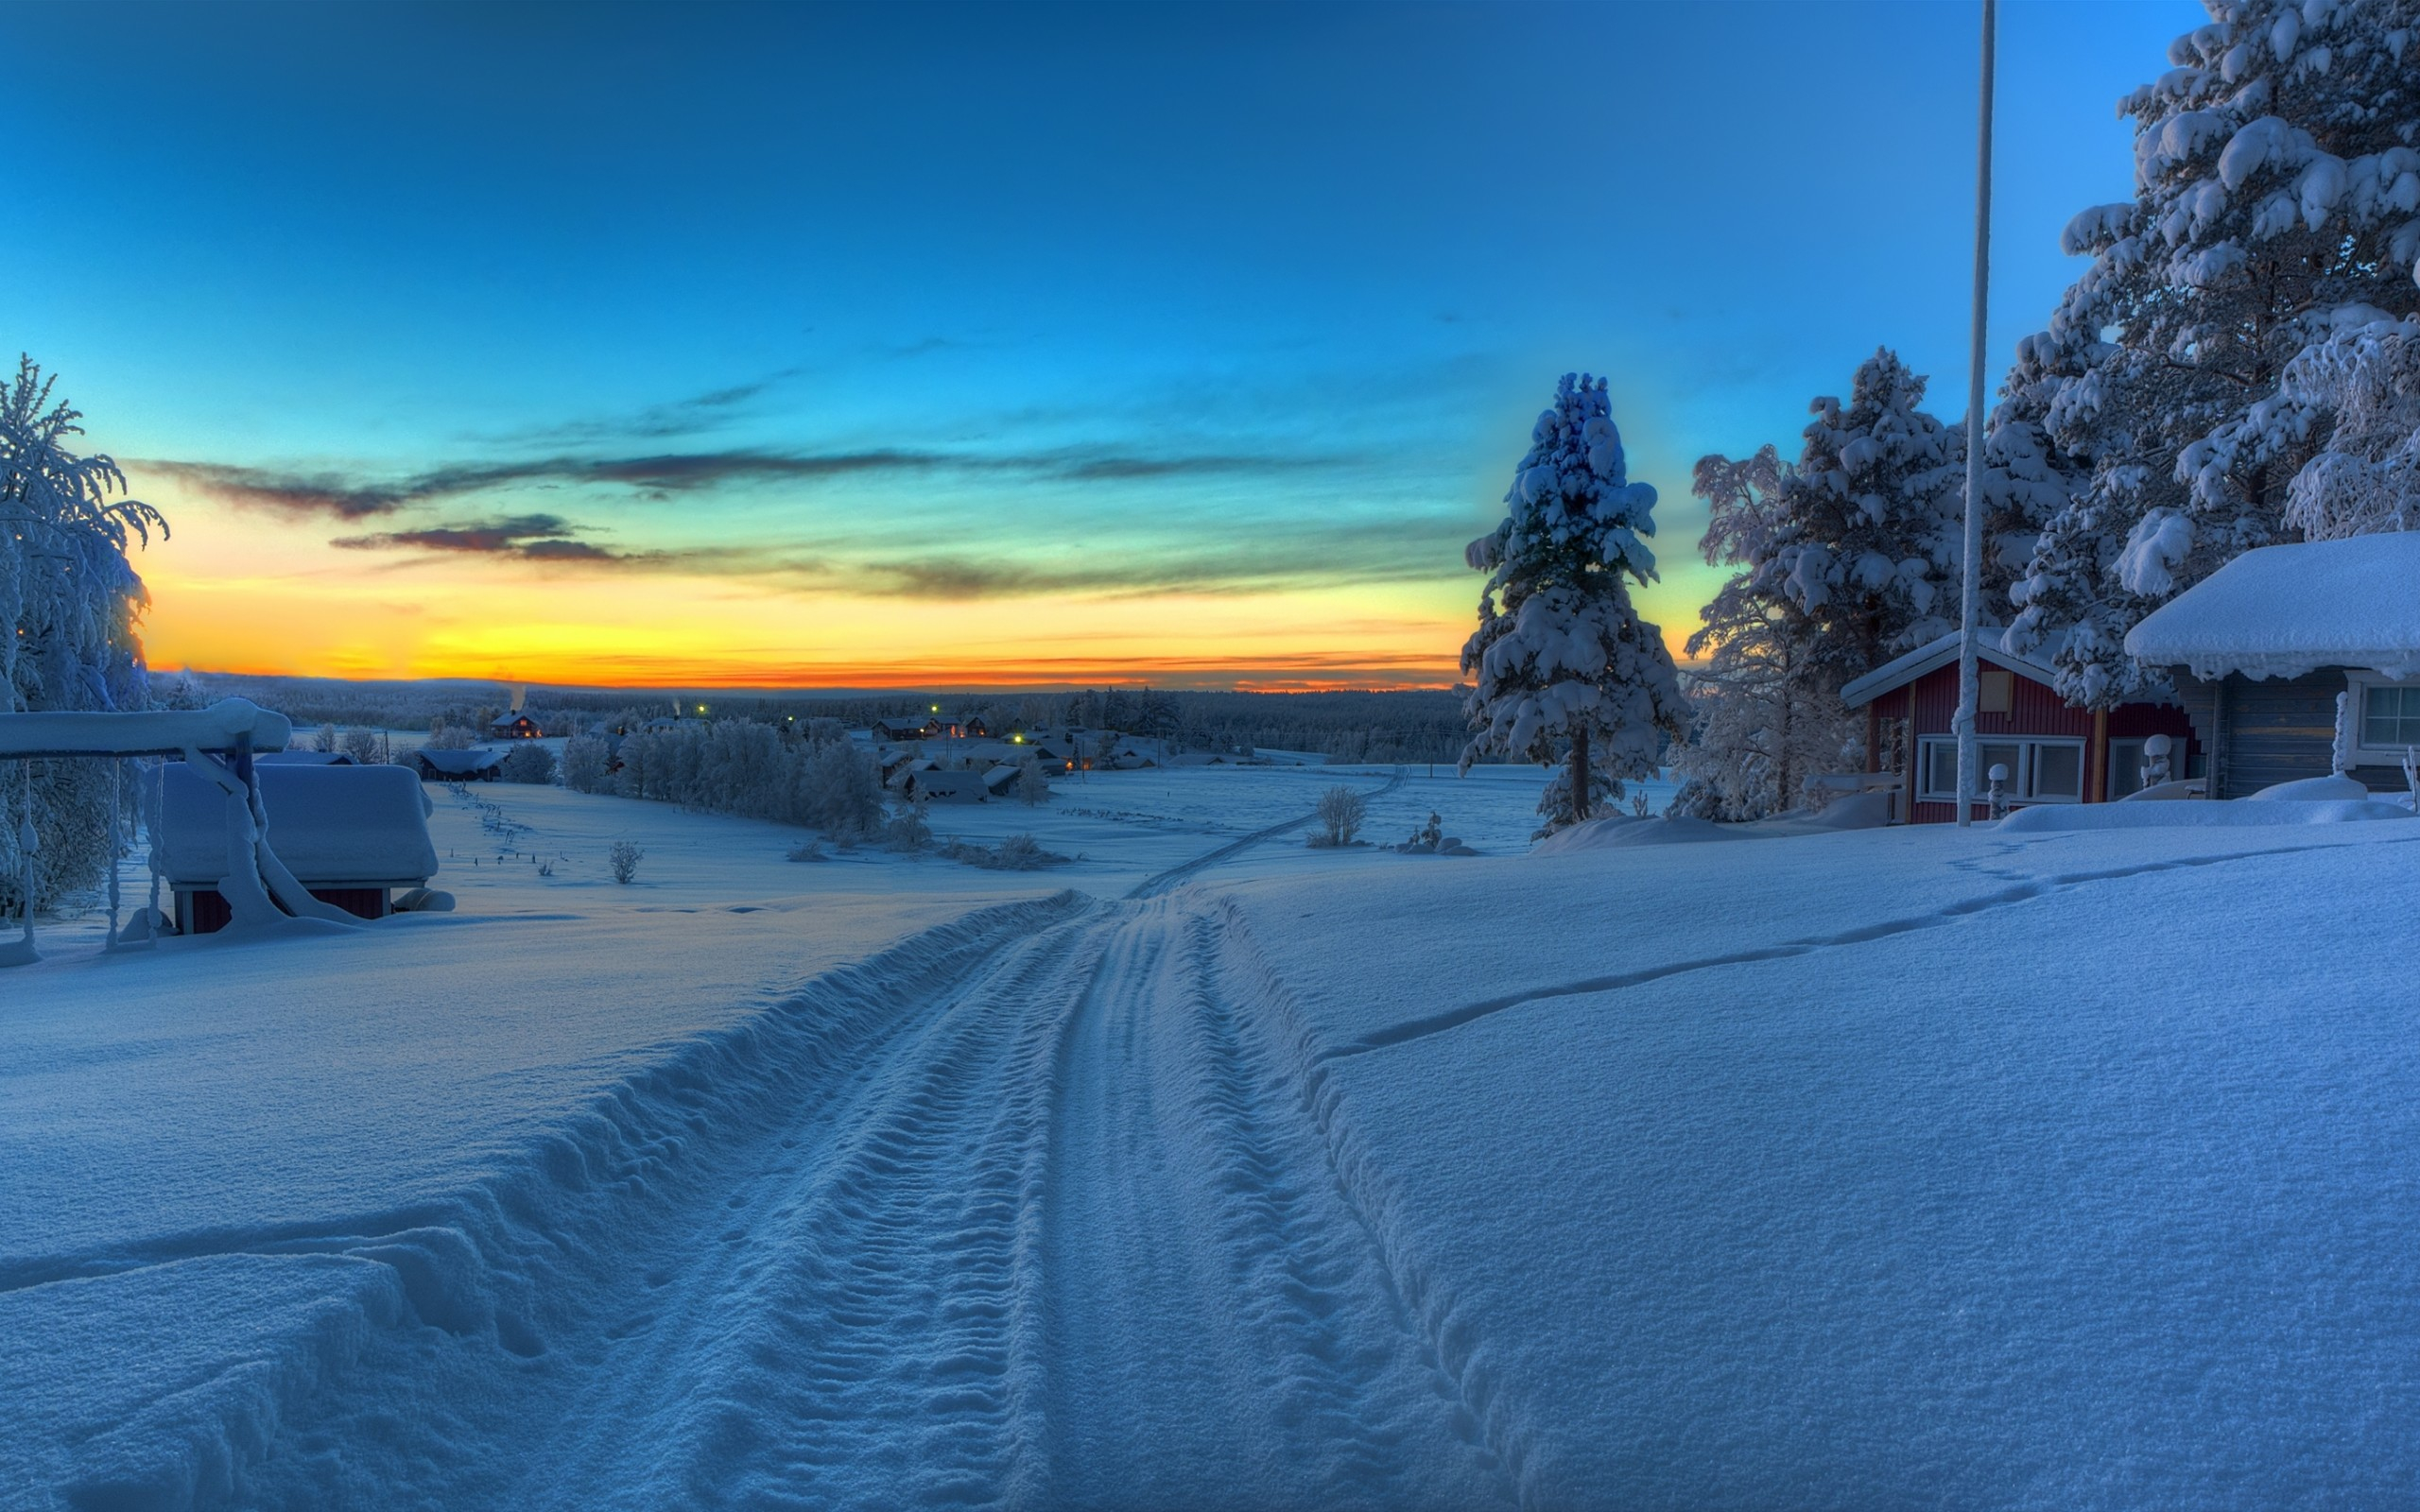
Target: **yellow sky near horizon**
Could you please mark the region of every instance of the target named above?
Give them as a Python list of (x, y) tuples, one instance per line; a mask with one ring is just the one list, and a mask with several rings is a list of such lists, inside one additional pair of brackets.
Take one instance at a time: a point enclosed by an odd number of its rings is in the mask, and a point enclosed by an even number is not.
[(1263, 592), (999, 595), (962, 599), (866, 595), (792, 588), (754, 577), (457, 555), (396, 556), (335, 548), (319, 522), (302, 525), (191, 496), (173, 501), (174, 536), (136, 557), (153, 600), (142, 631), (153, 667), (368, 679), (464, 678), (596, 686), (1051, 686), (1121, 683), (1300, 690), (1338, 687), (1443, 687), (1459, 679), (1456, 657), (1470, 627), (1478, 579)]

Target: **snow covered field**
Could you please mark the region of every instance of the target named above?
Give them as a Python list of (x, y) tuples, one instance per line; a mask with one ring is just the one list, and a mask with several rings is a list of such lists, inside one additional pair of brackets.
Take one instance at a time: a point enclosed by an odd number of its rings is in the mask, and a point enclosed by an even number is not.
[[(1257, 769), (1097, 774), (1037, 812), (1010, 803), (935, 811), (935, 829), (986, 841), (1022, 830), (1080, 862), (1031, 874), (869, 852), (791, 864), (798, 831), (544, 788), (477, 787), (513, 827), (438, 789), (437, 844), (460, 912), (389, 920), (351, 938), (186, 945), (106, 960), (52, 931), (53, 958), (0, 981), (0, 1506), (2091, 1506), (2397, 1503), (2420, 1476), (2420, 1001), (2389, 904), (2420, 883), (2420, 827), (2396, 822), (2020, 833), (1901, 830), (1525, 855), (1538, 774)], [(1312, 850), (1280, 829), (1340, 779), (1374, 791), (1370, 837), (1392, 842), (1436, 808), (1480, 858)], [(613, 885), (602, 853), (618, 837), (646, 849), (636, 885)]]

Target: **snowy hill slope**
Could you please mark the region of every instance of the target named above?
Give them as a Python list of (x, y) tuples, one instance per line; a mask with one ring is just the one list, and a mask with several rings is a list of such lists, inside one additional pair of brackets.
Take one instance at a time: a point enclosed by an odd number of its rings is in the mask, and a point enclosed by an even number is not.
[[(2419, 996), (2381, 927), (2420, 868), (2404, 825), (2044, 834), (1898, 831), (1452, 862), (1358, 853), (1204, 869), (1163, 898), (1121, 898), (1171, 865), (1169, 830), (1063, 880), (885, 862), (786, 867), (766, 828), (557, 793), (530, 808), (529, 846), (648, 822), (654, 891), (482, 865), (459, 916), (399, 920), (354, 938), (50, 962), (0, 982), (0, 1506), (977, 1504), (1080, 1506), (2111, 1505), (2394, 1499), (2420, 1469), (2420, 1226), (2406, 1191), (2420, 1140)], [(453, 814), (440, 850), (493, 839)]]

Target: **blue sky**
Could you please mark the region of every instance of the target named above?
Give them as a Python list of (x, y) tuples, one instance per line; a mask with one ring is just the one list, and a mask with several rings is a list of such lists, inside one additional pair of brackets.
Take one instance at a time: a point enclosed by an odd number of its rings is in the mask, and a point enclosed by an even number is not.
[[(1794, 441), (1807, 404), (1883, 342), (1935, 377), (1935, 413), (1964, 412), (1977, 8), (1907, 3), (1876, 6), (1108, 7), (16, 8), (0, 12), (20, 139), (0, 172), (0, 338), (43, 362), (180, 533), (148, 559), (155, 661), (265, 670), (658, 680), (1236, 681), (1266, 686), (1445, 680), (1477, 591), (1459, 546), (1487, 526), (1532, 418), (1566, 368), (1609, 373), (1634, 474), (1657, 485), (1666, 582), (1644, 600), (1677, 640), (1711, 588), (1686, 478), (1698, 455)], [(2129, 133), (2113, 102), (2163, 68), (2166, 41), (2204, 18), (2192, 4), (2005, 5), (1992, 371), (2076, 273), (2055, 244), (2069, 215), (2130, 192)]]

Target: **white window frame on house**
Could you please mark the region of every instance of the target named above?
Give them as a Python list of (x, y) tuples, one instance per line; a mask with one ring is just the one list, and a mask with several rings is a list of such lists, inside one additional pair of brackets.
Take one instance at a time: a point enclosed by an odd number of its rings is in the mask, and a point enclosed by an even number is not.
[[(2379, 747), (2368, 744), (2368, 696), (2372, 690), (2394, 689), (2420, 696), (2420, 679), (2395, 679), (2377, 673), (2352, 672), (2347, 674), (2348, 693), (2346, 715), (2352, 726), (2350, 742), (2344, 741), (2340, 732), (2340, 745), (2351, 750), (2353, 765), (2401, 766), (2408, 748), (2403, 745)], [(2420, 746), (2419, 740), (2411, 745)]]
[[(2012, 805), (2082, 802), (2086, 774), (2085, 742), (2080, 737), (2016, 735), (1978, 736), (1979, 754), (1988, 747), (2016, 747), (2019, 760), (2003, 790)], [(2038, 771), (2037, 751), (2054, 747), (2074, 750), (2077, 760), (2077, 793), (2042, 795), (2033, 792)], [(1950, 768), (1954, 772), (1956, 738), (1945, 735), (1919, 736), (1916, 773), (1918, 801), (1955, 803), (1954, 777), (1951, 790), (1944, 791), (1931, 785), (1934, 748), (1947, 747)], [(1977, 775), (1979, 803), (1988, 799), (1988, 760)]]

